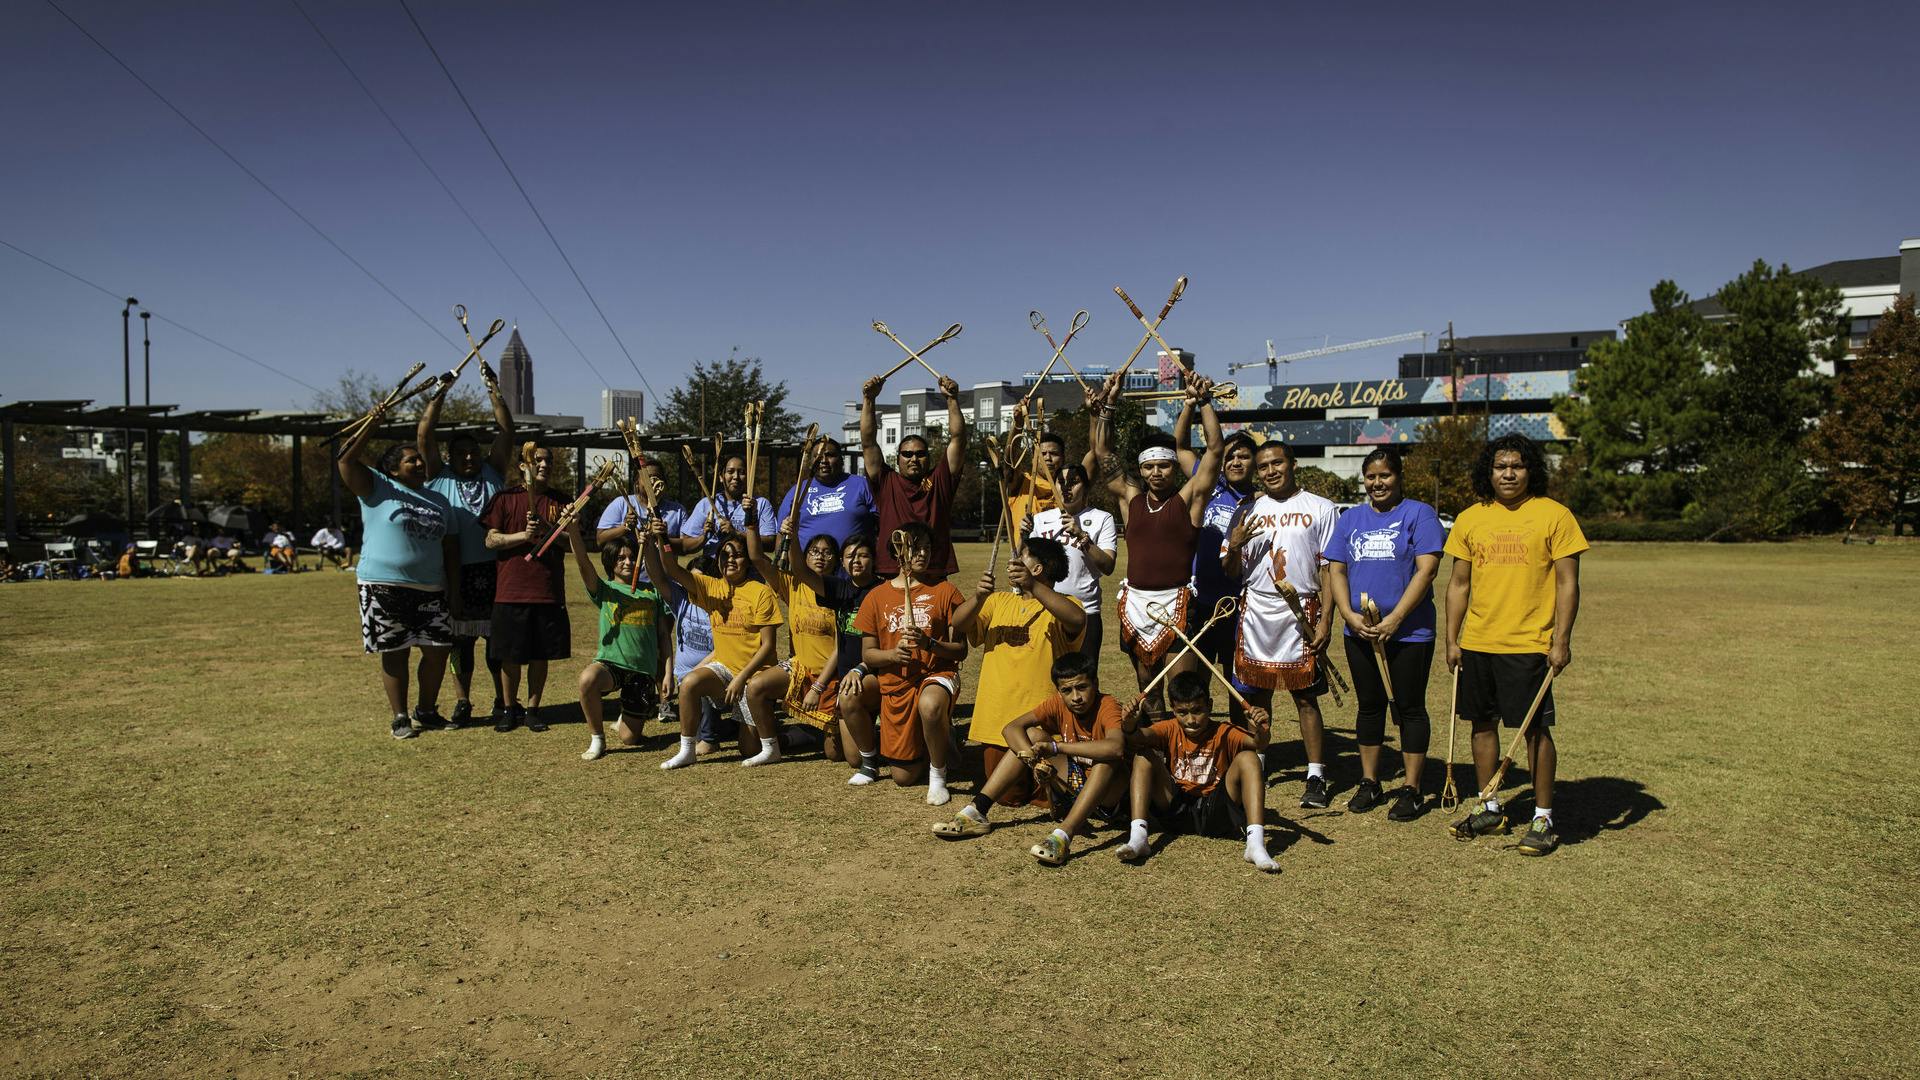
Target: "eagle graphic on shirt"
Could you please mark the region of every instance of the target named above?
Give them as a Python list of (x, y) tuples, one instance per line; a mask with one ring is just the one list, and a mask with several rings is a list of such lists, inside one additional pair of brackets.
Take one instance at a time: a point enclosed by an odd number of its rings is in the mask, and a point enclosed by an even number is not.
[(1401, 532), (1401, 522), (1395, 521), (1377, 529), (1351, 534), (1349, 546), (1351, 562), (1370, 561), (1391, 561), (1397, 558), (1398, 543)]

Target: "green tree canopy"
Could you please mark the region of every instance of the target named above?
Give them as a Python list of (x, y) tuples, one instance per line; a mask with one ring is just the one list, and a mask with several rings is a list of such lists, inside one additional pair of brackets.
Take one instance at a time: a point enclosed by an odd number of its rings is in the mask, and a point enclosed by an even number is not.
[(1475, 501), (1471, 486), (1471, 468), (1485, 442), (1481, 418), (1463, 415), (1435, 418), (1419, 426), (1420, 443), (1405, 448), (1404, 494), (1408, 497), (1427, 501), (1443, 514), (1456, 515)]
[(1724, 429), (1751, 437), (1784, 442), (1796, 441), (1822, 409), (1826, 378), (1816, 371), (1817, 360), (1833, 365), (1844, 355), (1846, 327), (1839, 290), (1818, 280), (1794, 273), (1784, 264), (1775, 270), (1759, 259), (1747, 272), (1722, 288), (1717, 296), (1727, 315), (1709, 326), (1704, 339), (1712, 369), (1715, 400)]
[(805, 429), (797, 413), (783, 406), (788, 394), (786, 382), (770, 382), (763, 373), (760, 358), (734, 356), (720, 362), (695, 361), (691, 375), (684, 384), (669, 391), (656, 410), (649, 430), (660, 435), (710, 435), (718, 432), (733, 440), (742, 436), (744, 409), (749, 402), (762, 401), (766, 404), (761, 427), (763, 440), (797, 440)]
[(1705, 368), (1705, 322), (1690, 306), (1690, 297), (1672, 281), (1662, 280), (1650, 292), (1651, 310), (1627, 321), (1623, 339), (1597, 341), (1588, 351), (1587, 364), (1574, 375), (1574, 395), (1556, 400), (1555, 411), (1584, 452), (1587, 468), (1575, 481), (1585, 489), (1575, 499), (1600, 510), (1651, 517), (1677, 516), (1686, 506), (1690, 474), (1699, 466), (1716, 423), (1712, 385)]
[(1914, 296), (1899, 296), (1868, 339), (1850, 368), (1836, 381), (1833, 405), (1809, 440), (1814, 458), (1826, 471), (1836, 499), (1849, 516), (1891, 522), (1896, 536), (1913, 513), (1908, 501), (1920, 493), (1920, 318), (1916, 317)]

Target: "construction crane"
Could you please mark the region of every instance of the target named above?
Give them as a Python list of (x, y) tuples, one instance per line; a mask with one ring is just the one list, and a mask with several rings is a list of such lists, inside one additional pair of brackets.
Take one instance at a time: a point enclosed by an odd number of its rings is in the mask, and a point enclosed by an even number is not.
[(1266, 359), (1228, 365), (1229, 373), (1262, 366), (1267, 367), (1268, 385), (1277, 385), (1277, 375), (1280, 365), (1340, 353), (1417, 340), (1423, 341), (1422, 351), (1425, 351), (1425, 340), (1430, 336), (1428, 332), (1419, 331), (1399, 334), (1336, 345), (1327, 345), (1320, 348), (1277, 356), (1272, 339), (1267, 340), (1267, 355)]

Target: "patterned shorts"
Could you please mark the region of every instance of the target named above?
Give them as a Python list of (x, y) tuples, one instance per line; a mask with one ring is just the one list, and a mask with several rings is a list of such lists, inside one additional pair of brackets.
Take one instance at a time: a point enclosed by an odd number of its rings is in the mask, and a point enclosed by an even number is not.
[(399, 586), (364, 582), (358, 585), (364, 650), (369, 654), (401, 651), (418, 646), (451, 646), (453, 634), (444, 592), (423, 590)]

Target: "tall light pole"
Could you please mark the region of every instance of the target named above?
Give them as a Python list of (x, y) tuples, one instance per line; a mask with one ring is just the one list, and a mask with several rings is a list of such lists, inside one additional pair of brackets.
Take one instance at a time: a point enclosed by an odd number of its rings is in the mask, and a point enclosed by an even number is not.
[(139, 313), (143, 323), (143, 362), (144, 406), (151, 406), (151, 386), (150, 363), (151, 342), (150, 337), (150, 326), (151, 312), (143, 310)]
[[(123, 312), (123, 384), (124, 408), (130, 411), (131, 404), (130, 363), (130, 319), (132, 308), (139, 303), (136, 298), (128, 297)], [(125, 525), (131, 531), (133, 520), (133, 481), (131, 471), (131, 428), (126, 426), (123, 430), (123, 458), (122, 469), (124, 476), (125, 508)]]
[[(156, 431), (150, 426), (144, 432), (146, 467), (144, 504), (148, 515), (152, 514), (158, 503), (158, 482), (159, 476), (158, 457), (159, 439)], [(151, 350), (150, 327), (151, 312), (143, 310), (139, 313), (143, 323), (143, 373), (144, 405), (151, 407)], [(158, 539), (157, 523), (148, 521), (149, 538)], [(149, 410), (148, 421), (151, 425), (152, 414)], [(130, 521), (128, 525), (131, 533), (134, 523)]]

